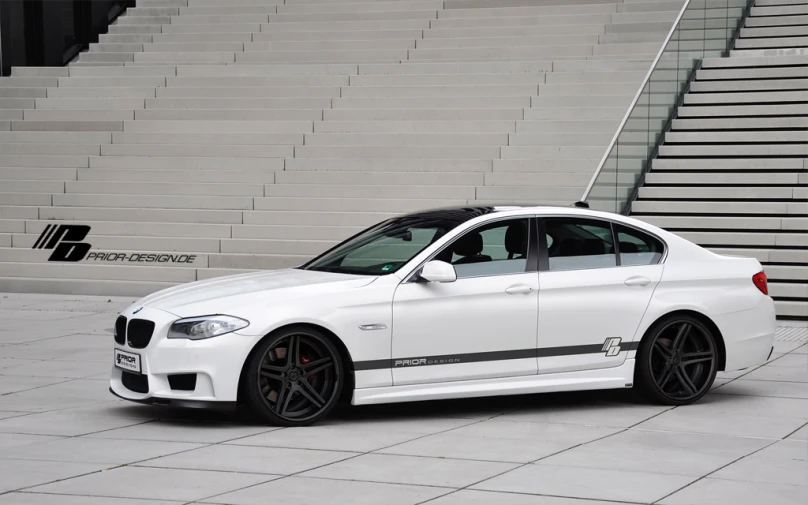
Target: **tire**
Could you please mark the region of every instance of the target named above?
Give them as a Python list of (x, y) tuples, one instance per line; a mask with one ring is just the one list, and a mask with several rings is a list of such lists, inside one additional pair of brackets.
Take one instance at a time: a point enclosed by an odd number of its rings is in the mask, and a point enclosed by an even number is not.
[(696, 402), (709, 391), (715, 379), (718, 366), (718, 348), (715, 335), (698, 319), (685, 315), (674, 315), (660, 320), (651, 327), (641, 342), (636, 358), (635, 377), (635, 384), (641, 394), (653, 402), (665, 405), (686, 405)]
[[(265, 422), (283, 426), (305, 426), (325, 418), (338, 402), (344, 382), (344, 367), (337, 349), (329, 337), (318, 330), (306, 327), (289, 327), (271, 335), (260, 343), (249, 359), (245, 371), (245, 400), (250, 409)], [(290, 348), (298, 350), (290, 353)]]

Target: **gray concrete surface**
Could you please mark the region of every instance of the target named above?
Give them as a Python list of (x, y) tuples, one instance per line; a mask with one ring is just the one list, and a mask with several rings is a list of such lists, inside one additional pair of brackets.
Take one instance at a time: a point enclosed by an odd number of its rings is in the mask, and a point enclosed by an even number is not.
[(232, 415), (163, 409), (130, 404), (113, 398), (107, 391), (112, 326), (116, 313), (134, 300), (126, 298), (0, 294), (0, 505), (143, 505), (209, 503), (242, 505), (293, 504), (575, 505), (630, 503), (677, 505), (803, 505), (808, 487), (808, 326), (781, 327), (772, 361), (756, 369), (721, 375), (714, 391), (694, 406), (671, 408), (645, 404), (626, 391), (521, 396), (366, 407), (341, 406), (329, 421), (310, 428), (284, 429), (258, 425), (243, 411)]

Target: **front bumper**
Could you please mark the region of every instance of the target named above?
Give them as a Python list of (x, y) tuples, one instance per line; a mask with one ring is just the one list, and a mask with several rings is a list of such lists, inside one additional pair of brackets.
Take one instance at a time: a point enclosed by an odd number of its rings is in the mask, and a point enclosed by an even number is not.
[(170, 399), (155, 397), (151, 397), (146, 399), (138, 400), (127, 398), (118, 394), (110, 386), (109, 390), (113, 395), (121, 399), (137, 403), (148, 405), (195, 409), (217, 410), (226, 411), (231, 411), (237, 409), (238, 402), (212, 401), (203, 401), (179, 399)]
[[(147, 388), (136, 390), (130, 389), (123, 379), (124, 371), (112, 365), (109, 390), (118, 397), (135, 402), (152, 404), (193, 407), (216, 407), (220, 405), (227, 409), (237, 401), (239, 381), (243, 365), (249, 353), (260, 337), (232, 333), (199, 341), (180, 339), (167, 339), (168, 327), (179, 317), (157, 309), (144, 308), (137, 314), (122, 313), (128, 319), (146, 319), (155, 323), (155, 328), (150, 341), (145, 348), (132, 348), (128, 342), (123, 345), (113, 342), (114, 348), (140, 355), (141, 369), (138, 379)], [(173, 389), (168, 376), (193, 374), (196, 379), (193, 390)]]

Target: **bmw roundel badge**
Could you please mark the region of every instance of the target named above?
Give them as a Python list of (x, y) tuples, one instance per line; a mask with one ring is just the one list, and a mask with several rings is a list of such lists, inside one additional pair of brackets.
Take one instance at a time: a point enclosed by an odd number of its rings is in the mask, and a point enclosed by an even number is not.
[(140, 307), (136, 309), (133, 312), (133, 314), (136, 314), (140, 312), (143, 308), (144, 307)]

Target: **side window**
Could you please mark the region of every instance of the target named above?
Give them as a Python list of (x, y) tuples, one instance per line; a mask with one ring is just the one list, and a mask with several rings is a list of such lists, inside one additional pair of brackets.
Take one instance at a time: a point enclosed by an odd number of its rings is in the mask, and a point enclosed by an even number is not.
[(451, 263), (455, 268), (458, 278), (474, 277), (520, 273), (525, 272), (527, 263), (529, 231), (528, 219), (517, 219), (493, 223), (470, 231), (459, 237), (439, 255), (438, 259)]
[(618, 241), (618, 246), (620, 254), (620, 264), (626, 266), (650, 265), (659, 263), (664, 253), (664, 246), (662, 242), (654, 237), (643, 232), (621, 225), (615, 224)]
[(618, 265), (613, 243), (610, 223), (601, 221), (573, 218), (549, 218), (544, 220), (544, 230), (547, 236), (549, 263), (549, 271), (558, 271), (614, 267)]

